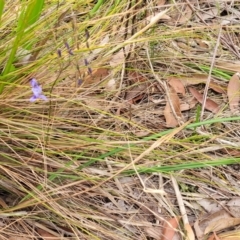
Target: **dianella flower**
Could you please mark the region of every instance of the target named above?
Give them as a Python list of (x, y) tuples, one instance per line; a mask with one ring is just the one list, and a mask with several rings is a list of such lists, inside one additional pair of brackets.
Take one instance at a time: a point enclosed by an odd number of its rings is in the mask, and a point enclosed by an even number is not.
[(30, 98), (30, 102), (34, 102), (35, 100), (40, 99), (47, 101), (49, 99), (44, 95), (42, 93), (42, 87), (40, 86), (35, 78), (32, 78), (30, 81), (30, 83), (32, 87), (33, 96)]

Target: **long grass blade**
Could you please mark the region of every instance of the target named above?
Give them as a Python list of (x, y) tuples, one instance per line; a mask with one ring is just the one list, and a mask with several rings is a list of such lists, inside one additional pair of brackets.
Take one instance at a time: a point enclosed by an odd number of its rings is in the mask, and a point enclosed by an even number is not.
[(0, 0), (0, 23), (1, 25), (1, 20), (4, 8), (5, 2), (5, 0)]

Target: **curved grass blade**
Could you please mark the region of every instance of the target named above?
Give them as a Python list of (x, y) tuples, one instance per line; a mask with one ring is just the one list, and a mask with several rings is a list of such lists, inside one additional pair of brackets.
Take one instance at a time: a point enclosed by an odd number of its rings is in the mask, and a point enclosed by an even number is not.
[[(16, 54), (19, 47), (22, 43), (21, 41), (23, 37), (26, 33), (27, 28), (38, 20), (41, 14), (43, 8), (44, 2), (44, 0), (34, 0), (29, 3), (25, 4), (23, 2), (21, 13), (18, 19), (18, 23), (17, 27), (16, 36), (11, 48), (11, 50), (5, 66), (2, 74), (3, 76), (8, 74), (9, 73), (10, 73), (13, 68), (13, 63), (15, 59)], [(0, 85), (0, 94), (1, 94), (6, 84), (7, 83), (1, 82)]]
[(4, 0), (0, 0), (0, 26), (1, 24), (1, 20), (4, 8), (5, 2)]

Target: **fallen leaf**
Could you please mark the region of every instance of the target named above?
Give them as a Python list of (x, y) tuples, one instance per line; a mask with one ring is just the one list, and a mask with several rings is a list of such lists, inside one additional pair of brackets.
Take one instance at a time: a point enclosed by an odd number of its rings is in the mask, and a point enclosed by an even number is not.
[(231, 213), (233, 217), (234, 216), (236, 218), (240, 218), (240, 198), (235, 198), (231, 200), (230, 200), (226, 205)]
[(195, 107), (198, 102), (194, 97), (191, 99), (187, 99), (189, 100), (184, 103), (181, 103), (180, 107), (181, 111), (186, 111), (191, 109)]
[(183, 24), (189, 21), (192, 16), (192, 10), (187, 3), (184, 7), (184, 5), (181, 6), (181, 10), (180, 7), (176, 8), (171, 12), (169, 14), (171, 18), (170, 22), (169, 20), (168, 23), (170, 25)]
[(111, 67), (114, 68), (124, 63), (125, 61), (125, 53), (127, 56), (130, 49), (130, 45), (126, 45), (124, 49), (122, 47), (117, 53), (113, 54), (111, 59), (110, 62), (109, 61)]
[(181, 80), (175, 77), (170, 77), (169, 79), (168, 77), (168, 82), (171, 87), (175, 89), (174, 90), (178, 93), (180, 93), (184, 95), (186, 94), (184, 85)]
[[(208, 98), (206, 101), (205, 108), (210, 111), (214, 113), (217, 113), (219, 110), (219, 105), (215, 102), (212, 100)], [(196, 90), (195, 88), (189, 87), (189, 90), (194, 97), (202, 104), (203, 102), (203, 95)]]
[[(220, 222), (223, 218), (229, 218), (232, 216), (229, 213), (224, 210), (220, 210), (220, 211), (210, 214), (209, 213), (204, 216), (201, 220), (198, 220), (198, 222), (196, 226), (199, 227), (199, 233), (205, 234), (204, 233), (205, 231), (208, 226), (212, 224), (211, 223), (216, 221)], [(195, 224), (194, 225), (195, 227)]]
[[(210, 240), (216, 240), (214, 234), (211, 234), (209, 238), (207, 239)], [(198, 237), (198, 239), (199, 239), (199, 238)]]
[(179, 13), (177, 17), (175, 17), (175, 21), (176, 19), (178, 24), (183, 24), (187, 22), (191, 19), (192, 15), (192, 9), (188, 6), (190, 5), (186, 5), (185, 9), (182, 11), (181, 12), (178, 10), (176, 10), (180, 12)]
[(179, 224), (180, 217), (176, 217), (172, 218), (168, 220), (166, 221), (168, 222), (164, 222), (163, 227), (163, 232), (161, 240), (172, 240), (174, 236), (176, 233), (176, 229), (178, 228)]
[(169, 127), (174, 127), (178, 126), (178, 118), (177, 120), (173, 112), (171, 107), (170, 102), (169, 103), (170, 100), (175, 112), (177, 116), (177, 117), (181, 118), (182, 116), (180, 106), (180, 100), (175, 90), (171, 87), (169, 87), (169, 100), (167, 99), (166, 98), (167, 102), (166, 106), (164, 110), (164, 114), (166, 121), (166, 126)]
[(215, 18), (217, 15), (219, 11), (219, 8), (218, 7), (214, 7), (209, 10), (207, 11), (202, 12), (204, 13), (199, 13), (199, 15), (203, 21), (213, 18)]
[(146, 91), (147, 87), (147, 84), (140, 84), (135, 86), (134, 86), (130, 89), (129, 90), (126, 94), (126, 98), (124, 99), (128, 100), (131, 100), (138, 96)]
[(59, 236), (60, 237), (55, 236), (44, 230), (39, 228), (37, 228), (37, 231), (39, 235), (40, 235), (43, 240), (60, 240), (63, 239)]
[(227, 93), (229, 101), (229, 106), (232, 113), (235, 113), (237, 109), (238, 111), (239, 106), (240, 94), (240, 86), (239, 73), (235, 73), (231, 78), (228, 84)]
[[(191, 77), (186, 76), (170, 77), (167, 78), (169, 82), (170, 81), (176, 81), (176, 79), (180, 80), (185, 87), (191, 85), (196, 85), (202, 83), (206, 83), (208, 79), (208, 75), (204, 74), (192, 74)], [(226, 93), (226, 91), (224, 87), (214, 82), (210, 82), (209, 88), (210, 88), (219, 93)], [(213, 80), (212, 78), (211, 81)]]
[(142, 75), (135, 71), (131, 71), (128, 75), (128, 81), (129, 79), (132, 83), (141, 82), (145, 82), (149, 79), (148, 78)]
[(217, 219), (211, 222), (207, 227), (204, 232), (204, 234), (206, 234), (210, 232), (223, 230), (224, 229), (235, 226), (239, 224), (240, 224), (240, 218), (233, 218), (231, 217), (225, 218), (224, 217), (220, 219)]
[(226, 92), (225, 88), (222, 86), (217, 85), (219, 84), (214, 83), (210, 83), (209, 88), (210, 88), (216, 92), (225, 94)]
[(221, 204), (225, 205), (223, 204), (226, 202), (221, 201), (220, 203), (213, 200), (211, 199), (203, 198), (198, 200), (198, 204), (202, 207), (209, 213), (213, 213), (218, 211), (222, 209), (222, 205)]
[(165, 4), (166, 0), (158, 0), (156, 3), (157, 7), (161, 7)]
[(224, 153), (229, 155), (230, 156), (240, 157), (240, 151), (236, 149), (232, 149), (226, 148), (228, 149), (222, 149), (221, 151)]
[(203, 229), (199, 226), (199, 220), (197, 219), (194, 224), (195, 234), (196, 232), (197, 239), (202, 239), (204, 235)]
[(97, 68), (99, 69), (94, 69), (91, 74), (90, 74), (85, 77), (83, 82), (81, 86), (86, 87), (94, 83), (98, 83), (99, 82), (105, 78), (109, 75), (109, 73), (108, 69), (104, 68)]

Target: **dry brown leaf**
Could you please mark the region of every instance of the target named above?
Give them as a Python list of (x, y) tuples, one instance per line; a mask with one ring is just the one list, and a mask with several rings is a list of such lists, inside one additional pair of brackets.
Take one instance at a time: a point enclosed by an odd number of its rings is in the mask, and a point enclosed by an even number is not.
[(169, 85), (178, 93), (180, 93), (184, 95), (186, 94), (184, 85), (181, 80), (175, 77), (169, 77), (168, 80)]
[(130, 45), (126, 45), (128, 46), (125, 46), (125, 49), (121, 48), (117, 53), (113, 54), (111, 59), (110, 62), (109, 61), (111, 67), (114, 68), (124, 63), (125, 61), (125, 54), (127, 55), (130, 49)]
[(225, 202), (221, 201), (219, 203), (219, 201), (217, 202), (211, 199), (205, 198), (201, 198), (203, 199), (198, 200), (198, 204), (202, 207), (209, 213), (213, 213), (218, 211), (222, 209), (222, 204), (223, 206)]
[(176, 119), (172, 110), (171, 106), (172, 103), (172, 106), (174, 109), (177, 116), (177, 117), (181, 118), (182, 116), (180, 106), (180, 100), (175, 90), (171, 87), (169, 87), (169, 98), (170, 98), (171, 104), (169, 103), (168, 99), (166, 99), (167, 101), (166, 108), (165, 106), (164, 112), (164, 116), (166, 120), (166, 126), (169, 127), (174, 127), (178, 126), (178, 119)]
[(240, 224), (240, 218), (234, 218), (230, 217), (226, 218), (222, 217), (224, 218), (214, 220), (208, 225), (204, 232), (204, 234), (206, 234), (210, 232), (217, 231), (219, 231), (225, 229), (229, 227), (232, 227), (237, 225)]
[[(214, 234), (211, 234), (208, 239), (209, 240), (216, 240)], [(198, 237), (198, 239), (199, 239), (199, 238)]]
[(240, 198), (235, 198), (231, 200), (226, 204), (228, 207), (228, 208), (232, 215), (233, 216), (236, 218), (240, 218)]
[(204, 235), (203, 229), (199, 226), (199, 220), (197, 219), (194, 224), (195, 234), (196, 232), (197, 239), (202, 239)]
[(159, 7), (164, 5), (166, 1), (167, 0), (158, 0), (156, 4), (158, 7), (159, 5)]
[(144, 93), (147, 88), (147, 84), (140, 84), (138, 85), (133, 87), (127, 92), (126, 96), (126, 100), (131, 100), (135, 98), (135, 97), (140, 95), (140, 94)]
[(181, 111), (186, 111), (191, 109), (195, 107), (198, 102), (193, 96), (192, 99), (187, 99), (185, 103), (181, 103), (180, 107)]
[(135, 71), (131, 71), (128, 75), (128, 80), (129, 80), (133, 83), (142, 82), (144, 82), (149, 81), (147, 80), (149, 79)]
[(231, 149), (227, 148), (229, 149), (223, 149), (221, 150), (222, 152), (231, 156), (240, 157), (240, 151), (235, 149)]
[(237, 109), (238, 111), (239, 106), (240, 94), (240, 86), (239, 73), (235, 73), (231, 78), (228, 85), (227, 92), (228, 97), (229, 101), (229, 106), (232, 113), (235, 113)]
[(63, 239), (59, 236), (60, 237), (55, 236), (52, 234), (51, 234), (48, 232), (40, 228), (37, 228), (37, 231), (39, 235), (40, 235), (43, 240), (59, 240)]
[(173, 218), (172, 218), (168, 220), (166, 221), (168, 222), (164, 222), (163, 227), (163, 235), (161, 239), (162, 240), (172, 240), (176, 232), (177, 227), (178, 229), (180, 217), (175, 217)]
[(94, 69), (92, 72), (92, 74), (88, 75), (84, 78), (84, 81), (82, 85), (80, 86), (86, 87), (94, 83), (98, 83), (99, 82), (105, 78), (109, 75), (109, 73), (108, 69), (104, 68), (97, 68), (99, 69)]
[(204, 218), (204, 219), (199, 220), (198, 224), (197, 224), (199, 228), (199, 229), (203, 234), (205, 231), (205, 230), (211, 223), (216, 221), (220, 222), (222, 218), (229, 218), (232, 216), (229, 213), (224, 210), (221, 210), (212, 214), (207, 214)]
[(199, 13), (199, 15), (203, 21), (216, 17), (219, 11), (219, 8), (215, 7), (211, 8), (210, 10), (206, 11), (202, 12), (204, 13)]
[(226, 88), (225, 88), (222, 86), (217, 85), (217, 83), (210, 83), (209, 88), (210, 88), (216, 92), (225, 94), (226, 92)]
[[(190, 77), (187, 76), (171, 77), (168, 78), (169, 82), (170, 80), (174, 80), (176, 79), (180, 80), (185, 87), (189, 85), (196, 85), (202, 83), (206, 83), (208, 79), (208, 75), (204, 74), (192, 74), (192, 76)], [(218, 83), (211, 82), (209, 86), (209, 88), (210, 88), (219, 93), (226, 93), (226, 91), (224, 87), (217, 84)]]
[(164, 116), (166, 120), (166, 126), (169, 127), (174, 127), (178, 126), (178, 120), (175, 118), (173, 113), (172, 112), (170, 104), (167, 102), (166, 106), (164, 110)]
[[(217, 103), (210, 99), (207, 99), (206, 102), (205, 108), (210, 111), (214, 113), (217, 113), (219, 110), (219, 105)], [(196, 99), (202, 104), (203, 102), (203, 95), (196, 90), (195, 88), (189, 87), (189, 90)]]
[(181, 13), (181, 16), (178, 20), (178, 24), (183, 24), (187, 22), (191, 19), (192, 15), (192, 9), (188, 6), (190, 5), (186, 5), (186, 6), (185, 10)]

